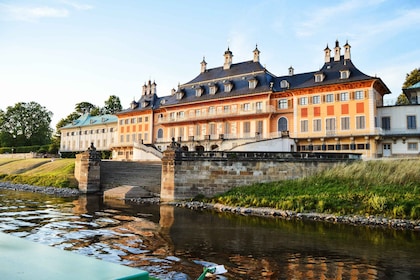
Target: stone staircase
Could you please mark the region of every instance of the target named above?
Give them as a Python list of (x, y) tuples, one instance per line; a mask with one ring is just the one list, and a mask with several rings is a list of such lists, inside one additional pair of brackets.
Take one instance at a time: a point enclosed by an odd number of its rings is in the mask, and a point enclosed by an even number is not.
[(162, 167), (160, 163), (142, 162), (106, 161), (101, 161), (100, 175), (101, 177), (101, 189), (104, 191), (121, 186), (139, 186), (154, 194), (160, 194), (161, 182), (161, 177)]

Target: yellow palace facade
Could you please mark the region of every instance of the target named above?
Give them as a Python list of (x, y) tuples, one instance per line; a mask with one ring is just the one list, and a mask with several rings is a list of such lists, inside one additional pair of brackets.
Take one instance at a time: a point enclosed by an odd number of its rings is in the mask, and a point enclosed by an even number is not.
[(148, 82), (144, 85), (141, 98), (131, 103), (129, 108), (117, 114), (118, 120), (118, 142), (112, 145), (113, 158), (120, 160), (148, 160), (158, 157), (174, 140), (183, 150), (196, 151), (304, 151), (351, 152), (360, 153), (366, 158), (374, 158), (377, 154), (377, 146), (383, 134), (377, 123), (377, 108), (383, 106), (383, 96), (391, 92), (380, 78), (368, 76), (355, 67), (350, 57), (350, 45), (345, 43), (343, 53), (337, 40), (334, 49), (330, 50), (327, 45), (324, 51), (324, 65), (317, 71), (295, 74), (293, 67), (289, 68), (288, 75), (277, 76), (269, 72), (260, 62), (260, 51), (255, 47), (252, 60), (233, 64), (233, 55), (229, 48), (225, 51), (223, 65), (217, 68), (207, 69), (207, 62), (202, 59), (200, 73), (187, 83), (180, 85), (167, 96), (158, 97), (155, 83)]

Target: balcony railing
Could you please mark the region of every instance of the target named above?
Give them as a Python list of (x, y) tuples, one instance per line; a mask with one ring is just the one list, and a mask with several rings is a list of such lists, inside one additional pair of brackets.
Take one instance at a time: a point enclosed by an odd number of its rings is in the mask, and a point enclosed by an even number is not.
[(217, 110), (213, 112), (200, 112), (200, 115), (185, 114), (182, 116), (176, 116), (158, 117), (158, 123), (171, 123), (178, 122), (193, 121), (207, 119), (216, 119), (237, 116), (242, 116), (259, 114), (266, 113), (270, 113), (275, 112), (275, 107), (270, 105), (262, 108), (255, 108), (247, 110), (245, 109), (239, 109), (234, 111), (232, 110)]

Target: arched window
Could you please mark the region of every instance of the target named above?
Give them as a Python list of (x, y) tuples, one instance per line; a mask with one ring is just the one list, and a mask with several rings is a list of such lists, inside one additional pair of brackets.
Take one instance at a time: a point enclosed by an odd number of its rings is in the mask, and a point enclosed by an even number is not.
[(278, 121), (278, 131), (288, 131), (288, 123), (287, 118), (283, 117), (281, 117)]
[(158, 129), (157, 133), (157, 137), (158, 139), (162, 139), (163, 137), (163, 129)]

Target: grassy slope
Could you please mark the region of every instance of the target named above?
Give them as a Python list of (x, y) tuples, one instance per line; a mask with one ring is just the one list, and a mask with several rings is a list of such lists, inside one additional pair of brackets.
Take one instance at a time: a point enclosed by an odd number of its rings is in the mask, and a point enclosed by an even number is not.
[(215, 197), (210, 201), (234, 206), (255, 207), (266, 207), (303, 212), (311, 212), (330, 213), (344, 215), (354, 214), (361, 215), (381, 215), (396, 218), (403, 218), (420, 219), (420, 159), (410, 160), (388, 160), (359, 162), (348, 165), (341, 165), (311, 177), (295, 180), (260, 184), (232, 189), (224, 194)]
[(0, 178), (4, 181), (15, 183), (27, 184), (41, 186), (68, 187), (77, 188), (77, 182), (74, 177), (74, 169), (75, 159), (56, 159), (52, 162), (51, 159), (8, 159), (2, 159), (0, 162)]

